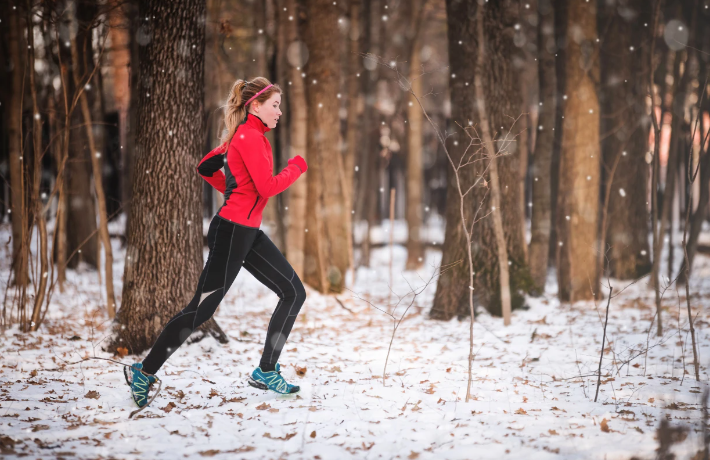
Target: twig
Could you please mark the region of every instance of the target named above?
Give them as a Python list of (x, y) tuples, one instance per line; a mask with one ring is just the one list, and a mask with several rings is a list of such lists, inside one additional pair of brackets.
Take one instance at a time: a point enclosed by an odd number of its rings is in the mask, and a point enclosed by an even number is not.
[(604, 351), (607, 323), (608, 325), (608, 316), (609, 310), (612, 294), (613, 287), (609, 283), (609, 293), (606, 311), (606, 316), (604, 324), (603, 338), (602, 343), (600, 357), (599, 366), (597, 376), (597, 385), (594, 402), (597, 402), (598, 394), (600, 385), (601, 375), (601, 369)]

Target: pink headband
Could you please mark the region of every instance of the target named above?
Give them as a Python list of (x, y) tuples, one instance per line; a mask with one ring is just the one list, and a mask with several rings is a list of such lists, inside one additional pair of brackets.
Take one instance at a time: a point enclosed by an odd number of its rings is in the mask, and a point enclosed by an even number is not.
[(272, 84), (270, 84), (257, 93), (252, 97), (245, 103), (245, 107), (249, 105), (248, 104), (262, 93), (272, 86), (274, 85)]

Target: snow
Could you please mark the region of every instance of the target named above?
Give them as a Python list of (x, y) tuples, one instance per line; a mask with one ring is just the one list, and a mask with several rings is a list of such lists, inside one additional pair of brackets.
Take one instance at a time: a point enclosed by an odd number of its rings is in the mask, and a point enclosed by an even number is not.
[[(543, 297), (528, 299), (529, 310), (514, 310), (510, 327), (503, 326), (502, 319), (480, 313), (474, 326), (473, 401), (466, 402), (469, 320), (442, 322), (427, 319), (436, 288), (436, 279), (425, 287), (442, 258), (437, 248), (427, 249), (425, 264), (418, 272), (404, 271), (403, 222), (395, 222), (393, 303), (413, 289), (421, 290), (395, 334), (384, 385), (381, 377), (393, 326), (392, 319), (360, 299), (366, 299), (384, 310), (389, 298), (389, 246), (372, 251), (372, 268), (359, 269), (355, 286), (338, 297), (346, 308), (308, 288), (308, 296), (281, 358), (286, 380), (301, 386), (301, 394), (283, 396), (256, 390), (246, 385), (246, 377), (257, 364), (276, 295), (242, 270), (215, 317), (232, 340), (222, 346), (210, 338), (180, 348), (159, 372), (164, 387), (154, 403), (129, 421), (128, 415), (135, 409), (119, 365), (98, 359), (69, 364), (90, 357), (113, 358), (100, 348), (111, 326), (102, 305), (96, 272), (83, 266), (69, 272), (65, 294), (54, 293), (50, 311), (39, 333), (22, 334), (12, 327), (0, 339), (0, 438), (4, 457), (161, 459), (214, 457), (224, 459), (305, 458), (534, 459), (619, 459), (655, 457), (656, 434), (661, 418), (690, 429), (686, 439), (671, 449), (680, 458), (689, 458), (700, 449), (701, 397), (708, 378), (708, 311), (710, 259), (699, 254), (691, 288), (703, 383), (695, 382), (684, 292), (669, 288), (664, 297), (664, 336), (655, 337), (655, 325), (647, 335), (655, 309), (647, 282), (610, 281), (620, 296), (612, 298), (598, 403), (593, 403), (606, 300), (559, 305), (552, 271)], [(125, 251), (114, 238), (116, 292), (120, 294)], [(443, 225), (429, 227), (427, 238), (443, 242)], [(388, 242), (389, 223), (371, 230), (384, 242)], [(6, 281), (10, 260), (5, 245), (0, 270)], [(408, 294), (394, 313), (399, 319), (413, 296)], [(8, 242), (9, 224), (1, 224), (0, 238)], [(111, 233), (123, 231), (120, 221), (112, 224)], [(296, 368), (306, 368), (304, 376), (297, 376)], [(130, 364), (134, 357), (115, 358)], [(648, 357), (642, 352), (649, 340)]]

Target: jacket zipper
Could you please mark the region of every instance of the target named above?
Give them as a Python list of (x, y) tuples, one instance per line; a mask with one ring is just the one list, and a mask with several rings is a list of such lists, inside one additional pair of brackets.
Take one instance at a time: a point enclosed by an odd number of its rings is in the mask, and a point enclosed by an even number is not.
[(257, 196), (256, 200), (248, 216), (248, 219), (250, 219), (251, 214), (258, 202), (259, 198), (259, 196)]

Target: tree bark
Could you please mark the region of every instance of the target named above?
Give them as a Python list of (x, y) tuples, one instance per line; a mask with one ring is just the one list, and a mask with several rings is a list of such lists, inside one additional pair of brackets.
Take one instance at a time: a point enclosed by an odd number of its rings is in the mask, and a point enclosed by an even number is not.
[[(205, 0), (179, 0), (168, 2), (149, 0), (140, 3), (139, 18), (150, 18), (142, 23), (145, 45), (140, 47), (139, 60), (142, 85), (137, 98), (136, 166), (124, 278), (123, 301), (117, 316), (116, 338), (109, 349), (124, 345), (132, 353), (139, 353), (151, 346), (164, 325), (193, 295), (203, 264), (202, 201), (202, 180), (195, 170), (204, 146), (203, 98), (204, 94)], [(208, 331), (223, 342), (227, 338), (211, 318), (200, 328), (203, 334)]]
[[(364, 221), (366, 229), (362, 238), (358, 266), (370, 267), (370, 231), (377, 217), (377, 199), (380, 193), (379, 188), (379, 113), (376, 108), (378, 96), (377, 88), (380, 77), (380, 69), (373, 59), (364, 57), (363, 62), (365, 69), (360, 76), (364, 101), (361, 158), (356, 175), (357, 180), (356, 191), (358, 198), (356, 204), (356, 221), (360, 222)], [(383, 10), (380, 0), (364, 0), (363, 6), (364, 30), (362, 46), (363, 52), (376, 56), (381, 54), (384, 30), (384, 21), (380, 20)]]
[(592, 298), (597, 290), (596, 255), (598, 248), (598, 227), (600, 164), (599, 131), (599, 105), (595, 86), (599, 75), (598, 57), (596, 40), (597, 34), (596, 7), (594, 3), (575, 2), (568, 5), (568, 17), (566, 63), (566, 93), (567, 99), (564, 110), (564, 128), (561, 151), (557, 216), (557, 232), (560, 246), (557, 266), (559, 293), (560, 300), (573, 302)]
[[(517, 3), (510, 1), (485, 4), (484, 17), (487, 58), (483, 81), (486, 109), (496, 145), (510, 131), (511, 137), (519, 133), (510, 117), (519, 115), (520, 104), (519, 80), (510, 58), (515, 51), (511, 33), (516, 20)], [(476, 22), (477, 0), (460, 2), (447, 0), (447, 11), (452, 119), (462, 126), (455, 128), (457, 133), (448, 139), (447, 146), (455, 163), (459, 162), (470, 140), (461, 130), (479, 122), (474, 86), (470, 81), (470, 76), (474, 75), (478, 41), (475, 28), (467, 26)], [(521, 306), (524, 301), (523, 295), (531, 286), (529, 271), (525, 261), (521, 226), (525, 223), (520, 208), (519, 151), (514, 143), (508, 150), (508, 154), (496, 159), (501, 189), (500, 208), (495, 211), (501, 213), (510, 273), (510, 290), (512, 309)], [(469, 289), (467, 266), (461, 263), (467, 259), (465, 237), (460, 225), (459, 194), (452, 180), (448, 180), (445, 236), (442, 259), (442, 266), (460, 262), (439, 277), (431, 317), (435, 319), (449, 319), (457, 314), (461, 317), (469, 315), (468, 299)], [(499, 264), (493, 220), (490, 216), (475, 224), (473, 235), (474, 294), (478, 304), (483, 305), (494, 314), (501, 314)], [(466, 218), (470, 223), (480, 205), (479, 219), (492, 210), (491, 197), (484, 186), (476, 186), (466, 197)], [(478, 161), (459, 170), (463, 190), (467, 190), (485, 171), (486, 162)], [(466, 154), (468, 159), (478, 147), (474, 146)]]
[(11, 10), (9, 18), (9, 38), (8, 47), (11, 66), (11, 87), (8, 111), (9, 164), (11, 187), (11, 215), (12, 227), (13, 281), (16, 286), (24, 288), (28, 285), (29, 278), (28, 269), (28, 260), (29, 251), (26, 251), (23, 242), (28, 231), (28, 225), (27, 186), (25, 182), (25, 163), (22, 148), (23, 141), (22, 126), (24, 82), (26, 71), (25, 49), (19, 10)]
[[(74, 255), (68, 260), (68, 267), (77, 269), (80, 260), (98, 269), (98, 252), (99, 238), (95, 233), (97, 226), (95, 205), (91, 190), (91, 166), (88, 154), (93, 154), (88, 147), (87, 130), (79, 128), (70, 130), (70, 152), (67, 167), (67, 199), (69, 205), (67, 219), (67, 252)], [(84, 4), (79, 7), (74, 6), (74, 0), (68, 0), (65, 6), (70, 21), (77, 21), (75, 37), (71, 37), (70, 29), (60, 30), (60, 40), (74, 42), (79, 52), (78, 57), (74, 57), (67, 46), (60, 47), (62, 58), (68, 69), (68, 79), (64, 82), (69, 88), (69, 94), (72, 98), (80, 90), (74, 82), (72, 69), (77, 66), (82, 69), (82, 78), (87, 77), (93, 68), (93, 48), (91, 44), (92, 28), (91, 22), (95, 19), (96, 5)], [(80, 110), (74, 110), (71, 115), (71, 127), (82, 127), (85, 123)], [(82, 63), (88, 63), (85, 69)]]
[(532, 164), (532, 197), (531, 240), (529, 250), (529, 262), (535, 293), (543, 294), (547, 275), (549, 249), (552, 223), (551, 218), (551, 164), (554, 145), (556, 102), (556, 88), (555, 55), (557, 48), (555, 40), (554, 15), (553, 2), (549, 0), (538, 0), (538, 49), (539, 101), (537, 134)]
[[(626, 3), (626, 9), (619, 9), (613, 5), (606, 5), (602, 11), (603, 22), (599, 28), (606, 31), (601, 44), (600, 56), (602, 88), (600, 92), (604, 139), (601, 144), (607, 187), (609, 191), (606, 227), (601, 230), (607, 232), (601, 258), (608, 252), (609, 275), (621, 279), (635, 279), (651, 271), (648, 235), (648, 177), (649, 169), (645, 159), (647, 153), (650, 124), (646, 109), (647, 93), (648, 52), (646, 44), (651, 40), (650, 28), (646, 26), (651, 20), (646, 3), (642, 0), (633, 0)], [(604, 265), (597, 266), (601, 276), (604, 272)], [(675, 171), (668, 168), (669, 174), (675, 178)]]
[(556, 87), (555, 119), (554, 126), (555, 131), (551, 163), (551, 173), (550, 177), (551, 197), (550, 203), (551, 213), (551, 230), (548, 265), (556, 265), (558, 253), (560, 247), (556, 224), (557, 218), (557, 207), (559, 186), (560, 156), (562, 145), (562, 136), (564, 129), (564, 112), (566, 85), (566, 69), (567, 27), (567, 12), (568, 4), (567, 0), (552, 0), (554, 4), (554, 33), (557, 52), (556, 53), (555, 67)]
[[(422, 231), (423, 223), (423, 156), (422, 152), (423, 134), (423, 117), (421, 109), (413, 96), (408, 96), (406, 137), (407, 135), (406, 180), (406, 217), (408, 230), (406, 270), (415, 270), (423, 266), (424, 248)], [(414, 29), (418, 26), (416, 12), (421, 8), (419, 0), (412, 0), (411, 9), (411, 32), (416, 39), (411, 47), (409, 78), (412, 85), (412, 90), (418, 97), (422, 96), (421, 53), (421, 33), (417, 33)]]
[(40, 269), (37, 273), (38, 280), (35, 280), (35, 293), (33, 310), (29, 330), (35, 331), (39, 328), (41, 310), (45, 299), (49, 272), (47, 227), (43, 201), (40, 191), (42, 160), (42, 121), (39, 108), (38, 95), (36, 83), (35, 64), (34, 28), (33, 19), (34, 13), (31, 3), (27, 1), (26, 23), (28, 42), (28, 56), (29, 66), (28, 71), (33, 113), (32, 143), (33, 147), (33, 166), (34, 170), (33, 185), (31, 200), (32, 205), (35, 209), (35, 221), (38, 229)]
[[(287, 55), (290, 81), (288, 102), (289, 120), (290, 158), (300, 155), (310, 163), (311, 158), (307, 154), (307, 103), (305, 93), (305, 80), (301, 75), (306, 58), (304, 45), (299, 36), (298, 23), (300, 17), (296, 0), (285, 0), (287, 10), (282, 26), (287, 28), (287, 38), (288, 48)], [(308, 180), (296, 181), (287, 191), (288, 197), (286, 248), (289, 261), (300, 278), (305, 279), (304, 265), (307, 192)]]
[(305, 68), (305, 82), (308, 105), (308, 150), (310, 158), (308, 175), (308, 204), (306, 214), (308, 229), (306, 237), (305, 266), (305, 281), (322, 293), (341, 292), (344, 287), (344, 276), (349, 264), (347, 246), (349, 239), (348, 219), (344, 205), (345, 192), (342, 188), (342, 181), (338, 180), (342, 163), (338, 92), (340, 79), (340, 63), (336, 58), (340, 45), (337, 39), (323, 40), (323, 37), (338, 37), (338, 12), (329, 0), (307, 0), (306, 4), (305, 32), (304, 37), (310, 56)]
[[(110, 319), (114, 318), (116, 309), (116, 302), (113, 283), (113, 255), (108, 227), (108, 218), (103, 183), (103, 177), (100, 158), (103, 151), (103, 126), (94, 127), (94, 120), (87, 96), (88, 89), (80, 93), (80, 105), (89, 148), (88, 155), (91, 163), (96, 201), (98, 205), (99, 221), (99, 236), (104, 249), (105, 263), (106, 308)], [(79, 53), (76, 40), (71, 40), (72, 63), (73, 62), (72, 70), (75, 87), (80, 88), (82, 83), (93, 69), (93, 47), (87, 43), (87, 50), (89, 54), (84, 60), (85, 66), (79, 66)], [(90, 84), (94, 89), (93, 93), (94, 99), (92, 106), (100, 105), (101, 94), (95, 78), (90, 78), (87, 83), (87, 88)], [(95, 114), (103, 112), (94, 110)], [(81, 73), (82, 67), (84, 71), (83, 77)], [(100, 267), (97, 268), (100, 277)]]

